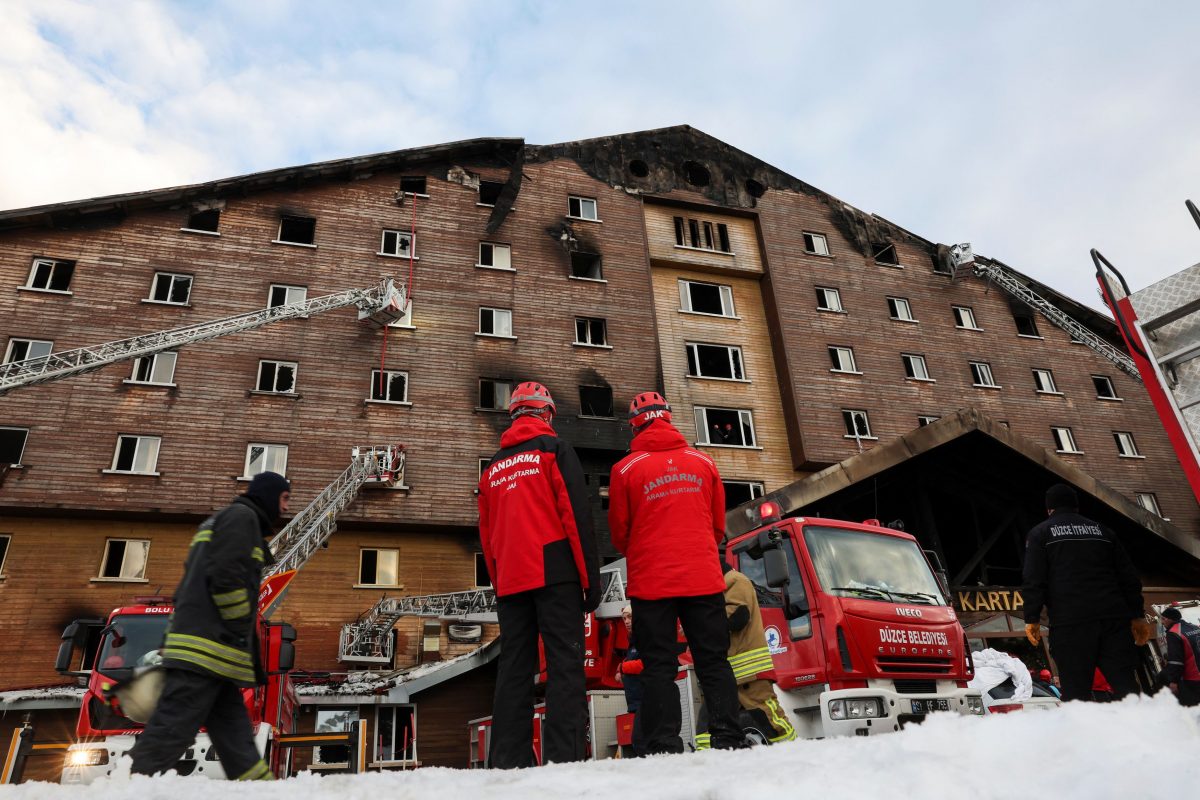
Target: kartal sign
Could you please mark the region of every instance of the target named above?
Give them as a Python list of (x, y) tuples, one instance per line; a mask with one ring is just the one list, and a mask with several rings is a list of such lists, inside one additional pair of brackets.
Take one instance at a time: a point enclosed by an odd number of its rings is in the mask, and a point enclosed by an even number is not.
[(966, 588), (954, 589), (954, 606), (957, 610), (965, 612), (996, 612), (1000, 611), (1013, 612), (1020, 611), (1023, 607), (1023, 599), (1019, 590), (1010, 588), (996, 587), (972, 587)]

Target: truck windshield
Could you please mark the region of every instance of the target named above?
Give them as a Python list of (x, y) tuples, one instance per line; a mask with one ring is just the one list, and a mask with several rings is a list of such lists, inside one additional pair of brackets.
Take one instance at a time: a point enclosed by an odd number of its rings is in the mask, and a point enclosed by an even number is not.
[(159, 650), (162, 644), (169, 619), (167, 614), (133, 615), (115, 617), (105, 632), (96, 664), (101, 671), (115, 669), (154, 665), (161, 661)]
[(938, 584), (918, 546), (911, 540), (859, 531), (808, 525), (804, 530), (805, 540), (821, 585), (829, 594), (900, 603), (942, 605), (946, 603)]

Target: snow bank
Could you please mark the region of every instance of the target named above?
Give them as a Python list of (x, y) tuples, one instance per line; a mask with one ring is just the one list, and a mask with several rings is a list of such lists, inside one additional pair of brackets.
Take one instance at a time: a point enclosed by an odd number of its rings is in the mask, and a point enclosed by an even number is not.
[(280, 783), (220, 785), (173, 776), (102, 781), (86, 788), (36, 784), (0, 788), (2, 800), (206, 800), (215, 796), (261, 800), (519, 800), (644, 798), (648, 800), (724, 800), (820, 797), (973, 798), (1049, 797), (1084, 798), (1191, 798), (1200, 782), (1200, 712), (1179, 707), (1172, 696), (1163, 694), (1153, 699), (1131, 698), (1120, 704), (1069, 704), (1050, 713), (1015, 713), (985, 717), (934, 716), (925, 724), (897, 734), (873, 738), (798, 742), (737, 752), (711, 752), (636, 760), (610, 761), (506, 772), (434, 769), (323, 778), (309, 774)]

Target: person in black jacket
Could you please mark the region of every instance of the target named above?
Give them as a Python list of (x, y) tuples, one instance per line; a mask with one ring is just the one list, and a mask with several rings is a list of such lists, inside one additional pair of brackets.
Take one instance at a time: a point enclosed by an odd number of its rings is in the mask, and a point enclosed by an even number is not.
[(161, 652), (167, 680), (157, 706), (131, 751), (131, 773), (152, 775), (172, 769), (193, 741), (201, 726), (206, 727), (227, 777), (238, 780), (272, 779), (272, 775), (258, 752), (241, 691), (265, 682), (257, 641), (257, 606), (262, 567), (272, 559), (267, 539), (281, 514), (287, 511), (291, 484), (280, 474), (264, 471), (253, 478), (246, 493), (205, 522), (192, 540), (174, 602), (175, 606)]
[(1071, 487), (1059, 483), (1048, 490), (1045, 499), (1049, 518), (1029, 531), (1026, 543), (1023, 595), (1027, 638), (1036, 647), (1041, 641), (1040, 621), (1043, 608), (1047, 610), (1052, 628), (1050, 648), (1059, 670), (1063, 700), (1091, 700), (1093, 676), (1098, 667), (1112, 687), (1115, 700), (1138, 690), (1135, 675), (1138, 658), (1136, 647), (1147, 643), (1152, 631), (1144, 616), (1140, 580), (1119, 540), (1112, 531), (1079, 514), (1077, 495)]
[(1162, 622), (1166, 630), (1167, 652), (1166, 683), (1171, 692), (1175, 694), (1181, 705), (1188, 706), (1200, 706), (1200, 627), (1182, 620), (1182, 614), (1178, 608), (1170, 607), (1161, 612)]

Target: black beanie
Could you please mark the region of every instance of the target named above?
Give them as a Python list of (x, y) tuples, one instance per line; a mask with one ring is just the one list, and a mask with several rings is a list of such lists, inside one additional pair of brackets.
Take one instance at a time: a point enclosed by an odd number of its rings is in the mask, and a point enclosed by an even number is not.
[(1182, 619), (1182, 614), (1178, 608), (1170, 607), (1163, 610), (1160, 615), (1164, 619), (1170, 620), (1173, 622), (1180, 622)]
[(254, 476), (245, 494), (266, 512), (272, 522), (276, 522), (280, 516), (279, 499), (282, 493), (291, 489), (290, 482), (283, 476), (277, 473), (266, 471)]
[(1045, 497), (1046, 508), (1052, 511), (1063, 510), (1078, 510), (1078, 498), (1074, 489), (1065, 484), (1056, 484), (1047, 491)]

